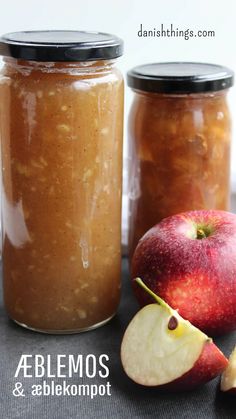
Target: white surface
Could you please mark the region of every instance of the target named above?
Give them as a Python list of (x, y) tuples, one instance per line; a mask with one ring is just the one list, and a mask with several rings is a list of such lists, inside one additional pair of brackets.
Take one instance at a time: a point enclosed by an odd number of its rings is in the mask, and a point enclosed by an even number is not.
[[(109, 32), (119, 35), (125, 42), (125, 55), (120, 61), (120, 67), (125, 75), (127, 70), (136, 65), (149, 62), (178, 60), (198, 61), (222, 64), (230, 67), (236, 72), (236, 54), (235, 50), (236, 30), (236, 2), (232, 0), (177, 0), (68, 0), (64, 1), (52, 0), (0, 0), (0, 33), (22, 30), (45, 29), (62, 29), (95, 30)], [(146, 29), (159, 28), (162, 22), (166, 27), (172, 23), (174, 27), (182, 30), (191, 29), (195, 31), (200, 30), (215, 30), (215, 38), (194, 38), (187, 40), (180, 38), (139, 38), (137, 35), (141, 22)], [(233, 182), (234, 190), (236, 190), (236, 137), (234, 133), (232, 160)], [(230, 91), (230, 101), (233, 119), (236, 120), (236, 87)], [(129, 108), (133, 95), (127, 87), (126, 92), (125, 127)], [(127, 143), (125, 128), (125, 145)]]

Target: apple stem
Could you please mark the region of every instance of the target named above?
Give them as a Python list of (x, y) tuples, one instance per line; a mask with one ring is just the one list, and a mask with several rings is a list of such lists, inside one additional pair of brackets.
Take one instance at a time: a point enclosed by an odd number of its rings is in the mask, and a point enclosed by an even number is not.
[(171, 308), (166, 304), (164, 300), (163, 300), (158, 296), (151, 290), (149, 289), (141, 279), (141, 278), (138, 277), (133, 280), (150, 295), (154, 298), (153, 299), (161, 306), (169, 309)]
[(207, 236), (203, 228), (198, 228), (197, 231), (197, 238), (199, 239), (206, 238)]

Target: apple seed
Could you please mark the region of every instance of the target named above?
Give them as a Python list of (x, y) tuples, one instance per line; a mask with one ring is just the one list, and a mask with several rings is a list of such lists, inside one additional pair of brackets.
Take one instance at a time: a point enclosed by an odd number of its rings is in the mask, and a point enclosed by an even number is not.
[(178, 324), (178, 319), (177, 321), (176, 317), (172, 316), (173, 317), (170, 317), (168, 324), (168, 329), (171, 330), (175, 330), (177, 328)]

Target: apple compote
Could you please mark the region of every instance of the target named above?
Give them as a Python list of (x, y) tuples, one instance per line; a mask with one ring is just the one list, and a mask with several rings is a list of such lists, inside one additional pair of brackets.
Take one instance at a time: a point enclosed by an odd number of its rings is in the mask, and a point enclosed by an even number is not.
[[(1, 81), (1, 117), (3, 208), (3, 265), (5, 306), (10, 317), (20, 324), (34, 330), (52, 333), (69, 333), (86, 330), (102, 324), (109, 320), (116, 312), (120, 297), (122, 158), (123, 95), (123, 77), (114, 66), (114, 59), (122, 53), (122, 42), (118, 38), (98, 33), (93, 43), (94, 34), (50, 32), (29, 33), (33, 46), (27, 47), (27, 34), (22, 36), (24, 46), (20, 45), (21, 34), (12, 34), (19, 49), (11, 47), (11, 37), (2, 38), (0, 51), (5, 55)], [(56, 39), (57, 45), (52, 46), (52, 38)]]
[(233, 83), (233, 74), (231, 70), (220, 66), (194, 63), (164, 63), (162, 64), (144, 65), (131, 70), (128, 75), (128, 84), (136, 92), (129, 119), (129, 249), (131, 257), (139, 240), (148, 229), (166, 217), (183, 211), (205, 209), (229, 210), (230, 182), (230, 143), (231, 127), (230, 116), (226, 98), (227, 90)]

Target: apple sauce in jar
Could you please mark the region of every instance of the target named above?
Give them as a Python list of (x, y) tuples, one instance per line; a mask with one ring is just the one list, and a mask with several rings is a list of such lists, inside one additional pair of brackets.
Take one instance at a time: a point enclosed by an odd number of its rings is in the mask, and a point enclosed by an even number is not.
[(139, 240), (147, 230), (164, 218), (177, 213), (190, 210), (209, 209), (228, 210), (230, 194), (230, 154), (231, 124), (227, 98), (228, 89), (233, 83), (233, 72), (227, 68), (216, 65), (195, 63), (161, 63), (136, 67), (128, 73), (128, 84), (135, 91), (135, 95), (129, 118), (129, 252), (131, 257)]
[(19, 324), (38, 331), (53, 333), (70, 333), (90, 329), (105, 323), (115, 314), (118, 307), (120, 292), (121, 253), (122, 138), (123, 122), (123, 79), (121, 74), (114, 66), (114, 60), (122, 54), (122, 42), (119, 38), (102, 33), (66, 32), (42, 32), (16, 33), (1, 37), (0, 52), (4, 57), (4, 66), (0, 83), (1, 97), (2, 176), (3, 194), (2, 212), (3, 220), (3, 268), (5, 305), (9, 316)]

